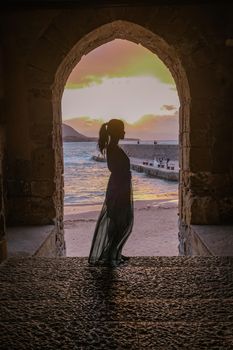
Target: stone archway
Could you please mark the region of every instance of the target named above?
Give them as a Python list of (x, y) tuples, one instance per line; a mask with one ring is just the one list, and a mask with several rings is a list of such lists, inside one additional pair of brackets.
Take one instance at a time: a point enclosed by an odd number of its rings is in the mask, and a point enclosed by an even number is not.
[[(176, 83), (180, 101), (180, 176), (179, 207), (181, 235), (181, 252), (185, 254), (190, 253), (185, 241), (190, 224), (214, 224), (222, 222), (231, 215), (232, 206), (227, 204), (227, 184), (231, 185), (230, 168), (226, 161), (221, 169), (218, 163), (222, 153), (216, 151), (224, 135), (227, 145), (231, 144), (230, 129), (214, 127), (218, 124), (223, 126), (228, 117), (221, 111), (228, 95), (219, 83), (223, 73), (222, 67), (219, 62), (218, 78), (212, 74), (213, 68), (212, 62), (217, 56), (217, 51), (211, 43), (214, 38), (213, 33), (205, 34), (206, 20), (198, 9), (192, 10), (192, 16), (187, 16), (188, 10), (174, 7), (169, 8), (156, 6), (152, 7), (114, 8), (110, 7), (94, 9), (88, 8), (46, 12), (41, 25), (31, 26), (30, 45), (21, 41), (19, 50), (26, 51), (23, 62), (18, 63), (18, 85), (21, 89), (21, 103), (17, 112), (26, 127), (23, 134), (18, 133), (16, 138), (11, 130), (18, 125), (13, 112), (8, 111), (9, 126), (8, 131), (11, 142), (8, 154), (9, 174), (8, 181), (12, 189), (8, 205), (8, 223), (33, 224), (54, 224), (57, 230), (56, 241), (58, 254), (62, 254), (64, 246), (63, 229), (63, 172), (61, 122), (61, 96), (68, 76), (81, 57), (98, 46), (116, 38), (126, 39), (142, 45), (158, 55), (170, 70)], [(39, 23), (41, 13), (31, 13), (30, 23)], [(220, 191), (224, 201), (219, 200), (218, 194), (213, 198), (213, 191)], [(22, 139), (26, 147), (17, 147)], [(23, 15), (19, 22), (20, 29), (24, 19)], [(231, 158), (231, 147), (226, 150)], [(204, 26), (194, 26), (195, 22)], [(218, 100), (212, 98), (218, 95)], [(223, 181), (225, 187), (220, 186)], [(230, 193), (229, 200), (233, 200)]]
[[(124, 39), (141, 44), (159, 57), (170, 70), (175, 80), (180, 100), (180, 135), (181, 157), (182, 160), (182, 128), (184, 113), (186, 118), (189, 118), (189, 112), (190, 94), (186, 75), (179, 58), (174, 48), (167, 43), (159, 36), (146, 29), (139, 25), (126, 21), (118, 20), (99, 27), (81, 38), (62, 61), (56, 72), (51, 96), (52, 98), (54, 143), (56, 177), (56, 192), (55, 203), (60, 224), (62, 221), (63, 192), (63, 183), (62, 178), (63, 166), (61, 138), (61, 101), (62, 95), (66, 81), (70, 73), (76, 64), (80, 61), (81, 57), (101, 45), (115, 39)], [(180, 204), (182, 207), (182, 200)]]

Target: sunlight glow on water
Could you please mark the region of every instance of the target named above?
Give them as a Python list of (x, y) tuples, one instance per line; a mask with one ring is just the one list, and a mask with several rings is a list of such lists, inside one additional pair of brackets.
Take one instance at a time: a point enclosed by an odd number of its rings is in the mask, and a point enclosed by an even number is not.
[[(65, 205), (75, 205), (98, 204), (103, 203), (107, 185), (110, 174), (105, 163), (93, 161), (91, 158), (96, 151), (96, 142), (70, 142), (63, 144), (64, 160), (64, 169), (65, 197), (64, 201)], [(148, 177), (145, 174), (132, 171), (133, 194), (134, 200), (153, 200), (157, 199), (166, 200), (177, 198), (178, 184), (175, 182), (171, 182), (159, 179)]]

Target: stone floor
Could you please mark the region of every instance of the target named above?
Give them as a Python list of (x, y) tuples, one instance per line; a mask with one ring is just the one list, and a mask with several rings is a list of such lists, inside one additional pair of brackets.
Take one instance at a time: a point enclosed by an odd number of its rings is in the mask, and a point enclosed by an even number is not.
[(107, 349), (165, 349), (233, 349), (233, 258), (215, 257), (206, 258), (194, 257), (161, 257), (145, 258), (135, 257), (126, 264), (114, 269), (88, 267), (86, 258), (10, 258), (0, 266), (0, 349), (18, 350), (25, 349), (57, 349)]

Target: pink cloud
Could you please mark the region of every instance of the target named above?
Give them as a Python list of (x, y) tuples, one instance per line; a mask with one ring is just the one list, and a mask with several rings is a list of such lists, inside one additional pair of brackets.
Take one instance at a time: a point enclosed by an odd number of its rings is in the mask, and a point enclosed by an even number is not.
[(103, 75), (110, 74), (116, 71), (119, 71), (120, 67), (125, 65), (132, 57), (141, 56), (146, 49), (141, 46), (136, 45), (132, 42), (124, 40), (114, 40), (99, 47), (89, 53), (78, 63), (71, 73), (66, 83), (77, 83), (82, 81), (86, 76), (93, 75)]

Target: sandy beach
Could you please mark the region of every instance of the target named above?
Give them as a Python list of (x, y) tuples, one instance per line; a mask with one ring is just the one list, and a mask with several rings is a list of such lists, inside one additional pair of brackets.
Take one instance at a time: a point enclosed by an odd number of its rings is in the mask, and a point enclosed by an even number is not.
[[(156, 199), (157, 200), (139, 200), (134, 202), (134, 226), (131, 234), (123, 249), (123, 254), (129, 256), (178, 256), (178, 202), (177, 195), (173, 194), (172, 197)], [(66, 256), (88, 256), (90, 250), (93, 234), (101, 205), (89, 205), (85, 206), (73, 205), (69, 205), (64, 208), (65, 239), (66, 241)]]

